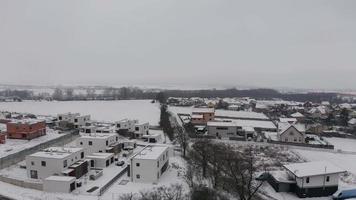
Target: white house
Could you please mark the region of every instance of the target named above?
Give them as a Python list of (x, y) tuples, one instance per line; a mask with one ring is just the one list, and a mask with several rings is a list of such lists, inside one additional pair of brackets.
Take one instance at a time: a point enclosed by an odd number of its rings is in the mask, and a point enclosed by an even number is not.
[(238, 131), (236, 123), (232, 122), (225, 122), (213, 121), (209, 121), (208, 123), (207, 121), (207, 126), (208, 134), (212, 136), (221, 137), (230, 137), (237, 136), (237, 131)]
[(142, 136), (142, 140), (143, 138), (145, 142), (153, 143), (157, 143), (162, 141), (162, 139), (161, 134), (157, 133), (158, 134), (154, 134), (144, 135)]
[(305, 130), (305, 125), (301, 124), (291, 124), (287, 122), (282, 123), (282, 122), (278, 124), (278, 137), (279, 141), (285, 142), (298, 143), (305, 143), (305, 137), (306, 139)]
[(52, 147), (42, 151), (32, 154), (26, 157), (26, 164), (27, 174), (29, 178), (34, 179), (44, 179), (50, 176), (57, 175), (66, 175), (73, 176), (78, 178), (87, 173), (88, 169), (87, 167), (87, 163), (82, 160), (85, 158), (85, 153), (83, 148), (78, 148), (56, 147)]
[(107, 167), (113, 163), (114, 161), (114, 154), (112, 153), (94, 153), (85, 157), (89, 160), (89, 166), (92, 168), (97, 168), (102, 169)]
[(79, 128), (86, 125), (86, 123), (90, 121), (90, 115), (85, 115), (81, 116), (80, 113), (66, 113), (62, 114), (58, 114), (57, 118), (59, 122), (60, 121), (66, 121), (74, 124), (75, 128)]
[(93, 133), (95, 134), (85, 134), (80, 137), (76, 139), (76, 146), (79, 147), (84, 148), (86, 154), (98, 153), (102, 153), (109, 152), (107, 151), (113, 147), (118, 146), (119, 136), (116, 134), (99, 134)]
[(317, 162), (312, 162), (284, 165), (284, 168), (287, 170), (291, 180), (295, 180), (296, 184), (295, 193), (300, 197), (311, 197), (330, 196), (338, 190), (338, 186), (340, 175), (346, 171), (330, 163), (323, 161), (319, 161)]
[(45, 192), (58, 193), (69, 193), (76, 189), (76, 179), (75, 177), (65, 176), (51, 176), (43, 180), (43, 189)]
[(147, 122), (145, 123), (141, 123), (135, 124), (135, 128), (134, 133), (136, 138), (142, 138), (143, 135), (148, 135), (149, 133), (149, 123)]
[(143, 150), (133, 155), (130, 160), (130, 171), (131, 181), (135, 182), (148, 183), (157, 183), (162, 175), (167, 170), (169, 163), (169, 148), (166, 146), (146, 146)]
[(124, 120), (119, 121), (115, 123), (116, 128), (116, 132), (118, 133), (123, 132), (129, 132), (133, 133), (135, 130), (135, 124), (138, 124), (139, 123), (138, 120), (122, 119)]

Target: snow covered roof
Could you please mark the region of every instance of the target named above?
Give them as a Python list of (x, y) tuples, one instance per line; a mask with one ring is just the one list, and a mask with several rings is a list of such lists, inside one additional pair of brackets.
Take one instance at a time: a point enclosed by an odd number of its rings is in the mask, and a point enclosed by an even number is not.
[(295, 128), (300, 132), (304, 133), (306, 130), (306, 128), (304, 124), (298, 124), (300, 123), (295, 124), (291, 124), (287, 122), (282, 122), (278, 123), (278, 128), (279, 134), (283, 133), (291, 127), (294, 127)]
[(273, 122), (269, 121), (255, 120), (249, 120), (231, 119), (233, 120), (225, 121), (212, 121), (207, 123), (208, 126), (229, 126), (246, 127), (256, 128), (269, 129), (276, 129), (276, 127)]
[(82, 138), (91, 139), (109, 139), (109, 138), (117, 136), (117, 134), (109, 134), (97, 133), (99, 134), (94, 133), (92, 134), (84, 134), (80, 137)]
[(292, 173), (297, 177), (303, 177), (314, 176), (330, 174), (342, 173), (346, 171), (328, 162), (324, 161), (317, 161), (315, 162), (298, 163), (294, 164), (284, 165), (284, 169), (285, 168)]
[(30, 157), (39, 157), (46, 158), (61, 159), (65, 158), (71, 155), (72, 154), (84, 150), (81, 148), (63, 147), (51, 147), (46, 149), (35, 153), (30, 155)]
[(140, 159), (151, 160), (155, 160), (159, 158), (168, 148), (167, 146), (146, 146), (145, 148), (133, 156), (133, 159)]
[(113, 153), (94, 153), (85, 157), (88, 159), (108, 159), (114, 155)]
[(207, 126), (212, 126), (227, 127), (233, 127), (238, 125), (234, 122), (230, 122), (218, 121), (209, 121), (208, 123), (207, 121)]
[(46, 122), (43, 120), (35, 119), (28, 118), (24, 119), (12, 119), (11, 122), (8, 123), (15, 124), (24, 124), (31, 125), (36, 124), (42, 122)]
[(193, 114), (196, 113), (214, 113), (214, 108), (193, 108), (192, 112)]
[(196, 119), (202, 119), (203, 117), (203, 115), (201, 115), (193, 114), (191, 117), (191, 118)]
[(239, 119), (254, 119), (263, 120), (267, 120), (269, 119), (265, 114), (261, 113), (253, 112), (244, 111), (240, 111), (222, 110), (215, 110), (215, 116), (218, 117), (223, 117)]
[(348, 123), (348, 124), (352, 125), (356, 125), (356, 118), (353, 118), (349, 120)]
[(298, 118), (304, 117), (304, 115), (299, 112), (297, 112), (292, 114), (291, 113), (291, 117)]
[(77, 179), (75, 177), (67, 176), (51, 176), (49, 177), (48, 177), (44, 180), (47, 181), (58, 181), (67, 182), (71, 182)]
[(280, 118), (279, 121), (283, 123), (287, 123), (285, 122), (292, 123), (297, 122), (297, 119), (295, 118)]

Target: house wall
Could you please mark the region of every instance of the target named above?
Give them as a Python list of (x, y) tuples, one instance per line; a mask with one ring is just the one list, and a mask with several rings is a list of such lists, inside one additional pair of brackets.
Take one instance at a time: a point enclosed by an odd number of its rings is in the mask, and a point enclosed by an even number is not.
[(5, 144), (6, 142), (6, 135), (4, 133), (0, 133), (0, 144)]
[[(113, 134), (113, 135), (106, 139), (98, 137), (99, 138), (92, 137), (94, 138), (91, 138), (81, 137), (76, 140), (76, 144), (77, 146), (85, 149), (85, 153), (88, 154), (101, 152), (104, 153), (106, 152), (106, 148), (115, 143), (118, 141), (118, 136)], [(89, 141), (93, 142), (92, 143), (92, 145), (89, 145)], [(106, 141), (108, 141), (108, 145), (106, 145)]]
[(143, 124), (136, 124), (135, 126), (135, 130), (134, 132), (136, 136), (141, 137), (144, 135), (148, 135), (149, 133), (149, 123), (145, 123)]
[[(88, 156), (87, 157), (87, 158), (94, 161), (94, 168), (100, 168), (102, 169), (107, 167), (107, 160), (110, 166), (114, 161), (114, 159), (112, 159), (114, 155), (113, 154), (109, 157), (104, 159), (105, 158), (100, 158), (93, 156), (94, 157)], [(89, 166), (92, 167), (90, 162), (89, 161)]]
[[(83, 152), (83, 150), (81, 150), (66, 157), (62, 159), (48, 157), (28, 156), (26, 158), (26, 164), (27, 174), (30, 179), (31, 177), (30, 173), (32, 169), (33, 170), (37, 171), (38, 177), (38, 179), (44, 179), (50, 176), (57, 174), (57, 175), (61, 175), (61, 173), (71, 165), (80, 160), (84, 158), (81, 157), (81, 152)], [(42, 166), (41, 164), (42, 160), (46, 162), (46, 166)], [(67, 160), (67, 165), (65, 168), (64, 165), (64, 160)], [(32, 164), (33, 161), (33, 166)]]
[(198, 112), (192, 112), (192, 115), (203, 115), (203, 119), (195, 120), (192, 121), (193, 125), (195, 123), (205, 123), (205, 124), (210, 121), (213, 121), (215, 118), (215, 114), (214, 112), (210, 113), (202, 112), (204, 113)]
[(208, 134), (212, 136), (221, 137), (227, 137), (236, 136), (237, 134), (237, 127), (235, 126), (208, 126)]
[[(141, 159), (133, 158), (131, 161), (131, 168), (132, 170), (131, 179), (133, 182), (150, 183), (157, 183), (159, 179), (165, 171), (162, 174), (162, 169), (168, 166), (169, 160), (169, 156), (168, 149), (162, 153), (159, 157), (158, 159)], [(139, 167), (135, 164), (138, 163), (141, 165)], [(140, 178), (137, 178), (137, 175), (140, 175)]]
[(302, 133), (297, 130), (293, 127), (290, 128), (286, 130), (286, 131), (279, 135), (279, 140), (282, 142), (301, 143), (305, 143), (305, 134)]
[[(313, 176), (309, 177), (309, 183), (306, 183), (306, 177), (300, 178), (296, 178), (297, 186), (301, 188), (311, 188), (327, 186), (337, 186), (339, 182), (339, 174), (330, 174), (332, 175), (318, 176)], [(328, 182), (326, 182), (326, 176), (328, 176), (330, 177), (330, 181)], [(324, 178), (325, 180), (325, 185), (324, 182)]]
[(46, 134), (46, 126), (45, 122), (39, 122), (37, 123), (32, 124), (12, 123), (7, 123), (7, 134), (9, 138), (16, 139), (32, 139)]
[(73, 180), (67, 181), (60, 181), (48, 180), (44, 180), (43, 189), (46, 192), (63, 193), (70, 193), (70, 186), (73, 182), (75, 185), (75, 178), (71, 179)]

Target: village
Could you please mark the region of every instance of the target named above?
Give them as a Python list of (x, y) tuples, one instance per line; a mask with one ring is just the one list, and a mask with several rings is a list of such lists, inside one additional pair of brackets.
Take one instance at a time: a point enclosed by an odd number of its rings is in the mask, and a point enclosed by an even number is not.
[[(10, 194), (3, 191), (0, 195), (17, 200), (19, 195), (24, 199), (42, 196), (52, 199), (61, 197), (65, 194), (66, 199), (119, 199), (127, 193), (135, 194), (144, 190), (177, 184), (182, 188), (183, 193), (187, 195), (190, 187), (187, 178), (192, 160), (198, 163), (203, 160), (198, 157), (192, 157), (194, 151), (199, 152), (199, 146), (210, 146), (213, 150), (227, 147), (239, 150), (249, 149), (257, 161), (252, 164), (260, 166), (263, 161), (263, 169), (256, 167), (251, 183), (256, 185), (256, 196), (262, 199), (295, 199), (316, 197), (320, 199), (346, 199), (341, 196), (347, 191), (354, 196), (356, 183), (356, 172), (353, 161), (356, 157), (355, 137), (356, 117), (355, 105), (346, 103), (340, 104), (284, 101), (280, 100), (256, 100), (249, 98), (191, 98), (168, 98), (167, 103), (171, 126), (174, 130), (175, 136), (170, 138), (161, 126), (134, 119), (119, 119), (115, 121), (103, 121), (93, 120), (91, 114), (71, 113), (59, 113), (55, 115), (39, 115), (27, 113), (4, 111), (0, 113), (0, 179), (1, 187), (23, 189), (29, 190), (25, 194)], [(209, 187), (209, 183), (198, 181), (197, 185), (204, 183)], [(208, 150), (199, 153), (212, 154)]]

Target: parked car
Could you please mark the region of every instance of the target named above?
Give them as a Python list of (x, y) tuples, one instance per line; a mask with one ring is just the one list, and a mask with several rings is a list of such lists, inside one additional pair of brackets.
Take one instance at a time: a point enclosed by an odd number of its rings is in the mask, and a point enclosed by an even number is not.
[(123, 161), (118, 161), (116, 164), (116, 166), (122, 166), (126, 163)]
[(333, 200), (350, 200), (352, 198), (356, 198), (356, 189), (352, 189), (348, 190), (341, 190), (337, 191), (334, 195), (333, 193)]

